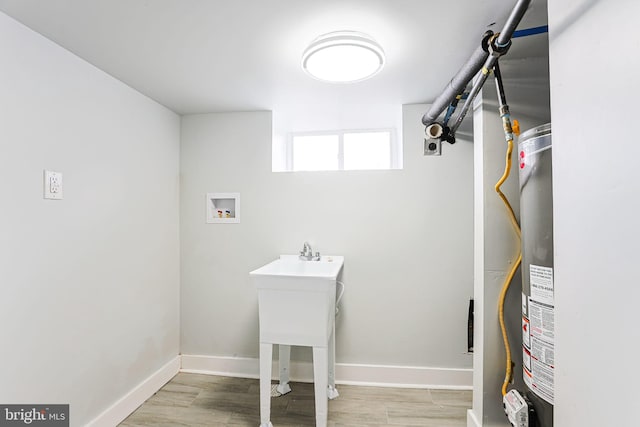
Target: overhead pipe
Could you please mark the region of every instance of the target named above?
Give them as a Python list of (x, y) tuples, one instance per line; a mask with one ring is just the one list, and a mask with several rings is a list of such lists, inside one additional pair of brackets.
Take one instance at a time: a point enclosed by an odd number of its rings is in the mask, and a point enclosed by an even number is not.
[(514, 7), (504, 26), (502, 30), (499, 34), (496, 44), (499, 48), (505, 47), (510, 45), (512, 36), (516, 28), (519, 24), (530, 4), (531, 0), (519, 0)]
[(482, 71), (472, 88), (469, 95), (449, 132), (449, 142), (455, 142), (455, 134), (473, 103), (475, 98), (486, 81), (490, 72), (495, 66), (500, 56), (506, 54), (511, 45), (511, 39), (515, 29), (521, 20), (529, 5), (531, 0), (519, 0), (514, 7), (501, 32), (493, 36), (489, 41), (488, 45), (489, 55), (484, 65), (481, 69)]
[[(446, 87), (433, 103), (428, 111), (422, 116), (422, 122), (429, 130), (426, 136), (435, 135), (446, 135), (448, 142), (455, 142), (455, 133), (486, 79), (496, 63), (499, 57), (507, 52), (511, 44), (511, 38), (516, 28), (530, 4), (531, 0), (518, 0), (507, 20), (501, 32), (495, 35), (489, 31), (484, 35), (481, 44), (458, 72), (454, 76)], [(443, 124), (437, 122), (437, 119), (456, 97), (461, 94), (467, 85), (480, 70), (484, 71), (473, 86), (466, 100), (462, 110), (459, 114), (454, 125), (450, 129), (444, 129)]]
[[(481, 68), (486, 61), (489, 54), (487, 49), (480, 45), (463, 66), (459, 70), (450, 81), (443, 91), (432, 104), (427, 113), (425, 113), (422, 119), (422, 123), (427, 126), (435, 122), (440, 115), (452, 102), (456, 97), (464, 91), (469, 81)], [(487, 36), (493, 35), (493, 32), (488, 32)]]
[(443, 125), (446, 126), (447, 124), (454, 112), (457, 107), (458, 102), (459, 103), (460, 99), (466, 99), (468, 95), (468, 94), (457, 95), (456, 97), (451, 103), (448, 107), (443, 120)]

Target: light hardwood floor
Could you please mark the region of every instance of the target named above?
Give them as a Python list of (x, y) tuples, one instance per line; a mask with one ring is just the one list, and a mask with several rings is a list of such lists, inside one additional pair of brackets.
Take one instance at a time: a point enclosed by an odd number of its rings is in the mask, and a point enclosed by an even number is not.
[[(256, 427), (260, 426), (259, 409), (259, 380), (183, 373), (179, 373), (167, 384), (119, 425), (123, 427), (144, 426), (205, 426), (228, 427)], [(384, 427), (422, 426), (427, 427), (466, 427), (466, 410), (471, 407), (472, 391), (458, 391), (369, 387), (338, 385), (340, 397), (329, 402), (329, 427), (363, 427), (367, 426)], [(315, 426), (315, 412), (313, 384), (301, 383), (291, 383), (292, 392), (271, 400), (273, 427), (294, 427)]]

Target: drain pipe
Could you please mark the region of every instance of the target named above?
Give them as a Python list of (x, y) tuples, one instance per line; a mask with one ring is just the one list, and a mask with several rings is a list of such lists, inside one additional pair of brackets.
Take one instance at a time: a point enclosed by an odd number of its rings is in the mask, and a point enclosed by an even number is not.
[[(518, 0), (506, 22), (501, 32), (496, 35), (489, 31), (483, 37), (481, 46), (477, 48), (469, 59), (451, 80), (440, 95), (435, 100), (428, 111), (422, 116), (422, 123), (428, 128), (427, 137), (433, 138), (432, 135), (451, 135), (452, 138), (448, 138), (449, 142), (455, 142), (455, 133), (487, 77), (499, 57), (507, 52), (511, 44), (511, 38), (516, 28), (530, 4), (531, 0)], [(443, 124), (437, 122), (437, 118), (452, 102), (457, 96), (462, 94), (467, 84), (481, 69), (483, 72), (481, 78), (477, 80), (468, 96), (461, 112), (458, 116), (451, 131), (445, 130)]]

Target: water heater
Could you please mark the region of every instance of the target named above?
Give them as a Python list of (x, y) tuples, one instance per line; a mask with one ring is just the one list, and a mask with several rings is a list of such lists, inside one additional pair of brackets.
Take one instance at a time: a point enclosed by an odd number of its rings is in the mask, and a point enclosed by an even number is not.
[(527, 389), (526, 396), (535, 410), (538, 427), (553, 427), (554, 381), (554, 296), (553, 263), (553, 209), (552, 186), (552, 148), (551, 125), (545, 124), (529, 130), (520, 136), (518, 146), (520, 192), (520, 209), (522, 237), (522, 329), (523, 377)]

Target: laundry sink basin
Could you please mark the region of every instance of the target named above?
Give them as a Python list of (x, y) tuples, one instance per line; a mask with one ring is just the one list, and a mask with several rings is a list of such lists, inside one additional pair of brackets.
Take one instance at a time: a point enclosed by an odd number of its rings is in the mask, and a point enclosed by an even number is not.
[(335, 315), (336, 293), (336, 284), (341, 273), (345, 258), (341, 256), (322, 256), (319, 261), (300, 260), (298, 255), (281, 255), (279, 258), (249, 273), (250, 279), (257, 288), (259, 305), (260, 342), (308, 346), (326, 346), (333, 330)]
[(283, 394), (289, 391), (289, 368), (290, 346), (309, 346), (313, 348), (314, 388), (316, 415), (316, 427), (326, 427), (328, 414), (327, 399), (339, 397), (335, 385), (335, 340), (336, 286), (341, 277), (344, 260), (343, 256), (322, 256), (318, 261), (300, 259), (298, 255), (281, 255), (279, 258), (249, 273), (250, 279), (257, 289), (259, 306), (260, 344), (260, 399), (261, 427), (272, 427), (270, 419), (272, 364), (272, 348), (274, 344), (279, 345), (279, 357), (280, 382), (276, 390)]
[(322, 278), (336, 280), (342, 268), (344, 261), (344, 256), (322, 256), (319, 261), (314, 261), (300, 260), (298, 255), (281, 255), (279, 258), (251, 272), (250, 275), (254, 277), (261, 276), (276, 276), (306, 278)]

